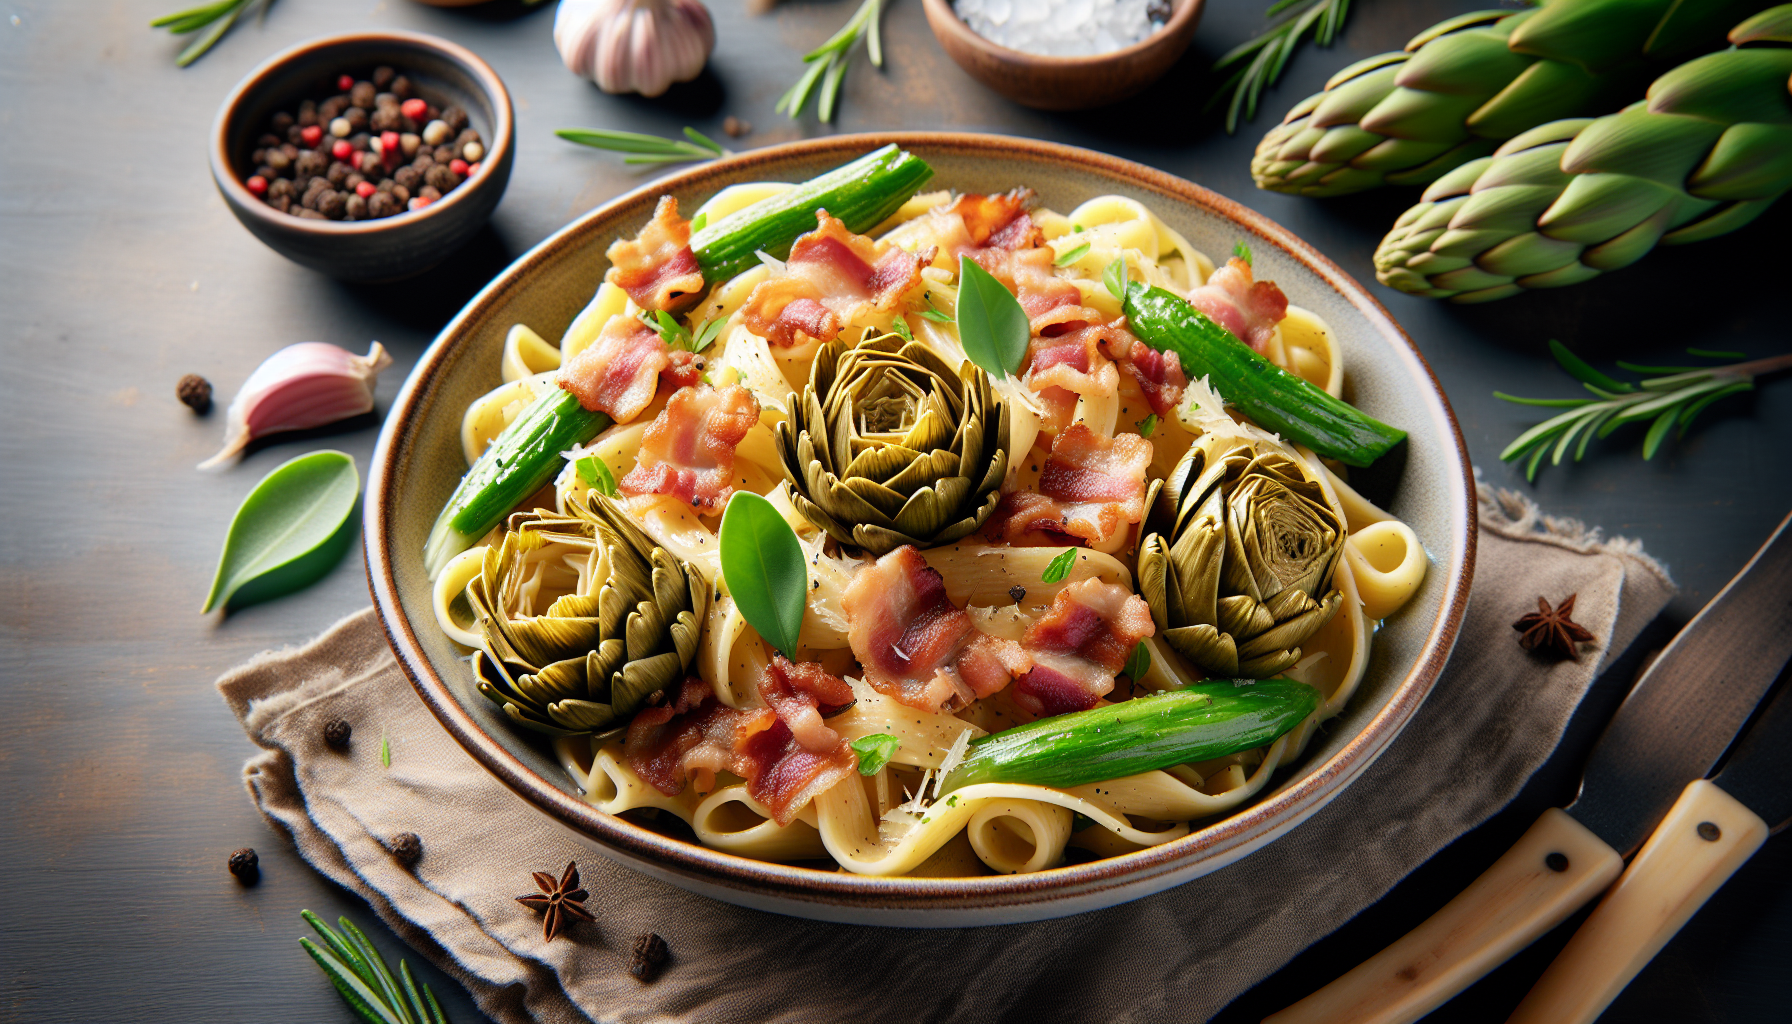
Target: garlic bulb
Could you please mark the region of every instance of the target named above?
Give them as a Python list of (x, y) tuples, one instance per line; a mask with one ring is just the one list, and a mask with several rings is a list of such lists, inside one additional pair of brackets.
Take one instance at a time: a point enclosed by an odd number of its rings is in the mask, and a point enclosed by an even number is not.
[(209, 469), (233, 462), (252, 440), (272, 433), (317, 427), (372, 410), (375, 379), (393, 360), (376, 340), (366, 356), (358, 356), (330, 343), (310, 342), (291, 345), (273, 354), (253, 371), (226, 411), (224, 447), (214, 456), (198, 468)]
[(612, 93), (637, 92), (648, 97), (661, 95), (672, 83), (691, 80), (701, 72), (715, 43), (715, 32), (709, 12), (699, 0), (562, 0), (555, 16), (554, 43), (568, 68), (579, 76), (592, 79), (602, 90)]

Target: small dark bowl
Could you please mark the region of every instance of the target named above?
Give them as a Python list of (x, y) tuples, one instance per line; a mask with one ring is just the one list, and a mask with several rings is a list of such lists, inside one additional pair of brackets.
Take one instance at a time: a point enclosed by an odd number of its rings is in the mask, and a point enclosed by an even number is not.
[[(443, 261), (484, 226), (507, 187), (515, 151), (514, 117), (508, 92), (496, 73), (470, 50), (429, 35), (392, 31), (374, 31), (325, 37), (300, 44), (269, 59), (243, 79), (222, 104), (214, 124), (210, 144), (210, 164), (214, 180), (234, 215), (260, 240), (293, 261), (336, 278), (357, 281), (392, 280), (416, 275)], [(296, 110), (301, 100), (334, 94), (334, 80), (344, 72), (360, 77), (384, 64), (411, 78), (417, 94), (439, 106), (460, 105), (487, 145), (478, 172), (426, 208), (381, 219), (356, 222), (302, 219), (275, 210), (249, 191), (244, 181), (254, 172), (248, 159), (273, 113)]]

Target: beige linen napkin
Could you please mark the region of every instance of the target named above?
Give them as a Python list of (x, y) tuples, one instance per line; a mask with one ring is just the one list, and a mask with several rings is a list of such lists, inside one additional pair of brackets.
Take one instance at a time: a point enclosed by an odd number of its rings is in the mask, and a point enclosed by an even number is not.
[[(972, 929), (904, 930), (816, 923), (733, 907), (640, 876), (585, 848), (486, 774), (437, 725), (398, 670), (371, 609), (352, 615), (303, 648), (265, 654), (222, 677), (217, 685), (261, 750), (244, 768), (254, 802), (319, 871), (364, 897), (399, 935), (467, 986), (486, 1013), (503, 1022), (650, 1021), (1200, 1021), (1374, 901), (1420, 863), (1505, 805), (1551, 752), (1595, 673), (1624, 649), (1674, 593), (1670, 578), (1635, 542), (1603, 539), (1578, 523), (1545, 517), (1524, 497), (1481, 488), (1479, 552), (1471, 605), (1450, 665), (1417, 717), (1384, 755), (1349, 789), (1291, 833), (1234, 865), (1161, 894), (1098, 912), (1033, 924)], [(1521, 653), (1510, 624), (1542, 595), (1556, 600), (1577, 592), (1576, 618), (1600, 640), (1597, 652), (1552, 665)], [(598, 921), (544, 944), (538, 917), (511, 898), (530, 889), (529, 870), (557, 871), (578, 860)], [(657, 982), (644, 986), (625, 971), (633, 936), (650, 930), (667, 939), (673, 957)], [(413, 875), (389, 858), (381, 842), (400, 832), (417, 832), (426, 852)], [(338, 716), (354, 725), (352, 748), (340, 754), (322, 744), (323, 725)], [(381, 735), (391, 744), (391, 767), (380, 765)]]

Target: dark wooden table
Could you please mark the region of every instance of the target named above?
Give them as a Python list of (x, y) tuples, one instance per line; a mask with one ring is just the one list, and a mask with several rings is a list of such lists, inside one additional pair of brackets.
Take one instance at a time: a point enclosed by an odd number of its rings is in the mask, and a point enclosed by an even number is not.
[[(360, 901), (323, 881), (267, 830), (245, 797), (238, 769), (252, 748), (210, 685), (220, 672), (261, 650), (301, 641), (369, 601), (357, 558), (308, 591), (220, 618), (198, 615), (224, 529), (239, 499), (268, 469), (305, 450), (338, 446), (367, 466), (376, 418), (258, 448), (243, 466), (217, 476), (192, 470), (219, 443), (221, 414), (197, 420), (173, 399), (174, 381), (191, 371), (213, 380), (222, 405), (261, 358), (289, 342), (321, 339), (359, 350), (378, 338), (398, 360), (378, 386), (384, 404), (433, 335), (485, 280), (567, 220), (644, 180), (616, 158), (557, 141), (552, 128), (588, 124), (672, 134), (687, 123), (718, 137), (726, 114), (753, 122), (752, 147), (835, 130), (951, 128), (1049, 138), (1127, 156), (1212, 187), (1282, 222), (1366, 282), (1374, 243), (1412, 194), (1385, 191), (1324, 203), (1256, 191), (1247, 159), (1262, 129), (1346, 62), (1388, 49), (1473, 0), (1364, 1), (1334, 50), (1303, 49), (1256, 122), (1231, 139), (1202, 114), (1204, 65), (1260, 25), (1263, 0), (1214, 0), (1189, 57), (1149, 94), (1110, 110), (1045, 116), (984, 92), (937, 49), (916, 0), (892, 0), (885, 22), (886, 72), (854, 66), (837, 126), (789, 122), (771, 110), (807, 50), (845, 21), (853, 2), (784, 3), (770, 18), (747, 19), (736, 0), (711, 0), (722, 42), (704, 77), (657, 100), (606, 96), (564, 71), (551, 45), (552, 10), (506, 2), (455, 12), (394, 0), (282, 0), (261, 23), (251, 16), (192, 69), (174, 67), (178, 43), (145, 27), (151, 17), (190, 0), (16, 1), (0, 17), (0, 414), (0, 556), (6, 595), (0, 625), (0, 1021), (348, 1021), (350, 1014), (296, 945), (301, 907), (377, 925)], [(1554, 336), (1595, 357), (1671, 362), (1687, 344), (1769, 354), (1787, 348), (1785, 235), (1792, 222), (1785, 204), (1740, 235), (1651, 256), (1646, 263), (1578, 288), (1463, 309), (1371, 288), (1406, 326), (1444, 382), (1486, 479), (1531, 493), (1547, 508), (1638, 539), (1671, 566), (1684, 591), (1633, 653), (1594, 689), (1560, 751), (1508, 810), (1452, 846), (1351, 923), (1237, 1001), (1220, 1019), (1250, 1021), (1310, 991), (1421, 920), (1498, 856), (1544, 807), (1568, 800), (1584, 754), (1632, 678), (1641, 648), (1660, 645), (1721, 587), (1792, 504), (1792, 379), (1732, 400), (1649, 464), (1638, 458), (1638, 430), (1596, 446), (1593, 458), (1528, 486), (1495, 456), (1534, 417), (1489, 393), (1572, 394), (1541, 349)], [(203, 156), (208, 126), (223, 95), (256, 62), (299, 39), (374, 25), (425, 30), (471, 46), (504, 76), (516, 100), (519, 152), (511, 187), (488, 231), (429, 278), (380, 287), (342, 285), (291, 265), (240, 229), (214, 191)], [(1614, 1004), (1607, 1021), (1751, 1021), (1777, 1018), (1792, 950), (1792, 839), (1772, 838)], [(1440, 1021), (1501, 1021), (1567, 936), (1567, 925), (1438, 1013)], [(263, 883), (245, 892), (223, 870), (228, 852), (244, 844), (261, 850)], [(424, 968), (456, 1021), (479, 1019), (456, 984)], [(372, 928), (389, 957), (406, 952), (392, 935)]]

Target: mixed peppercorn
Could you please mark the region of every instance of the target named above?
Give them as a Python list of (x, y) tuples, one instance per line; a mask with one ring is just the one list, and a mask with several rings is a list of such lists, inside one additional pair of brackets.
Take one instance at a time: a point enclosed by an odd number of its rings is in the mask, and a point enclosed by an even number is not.
[(408, 78), (389, 67), (379, 67), (364, 81), (345, 74), (335, 82), (339, 93), (320, 100), (304, 100), (295, 113), (276, 112), (250, 157), (255, 170), (244, 184), (273, 209), (301, 218), (357, 221), (377, 219), (424, 208), (476, 174), (487, 149), (460, 106), (439, 107), (418, 96)]

